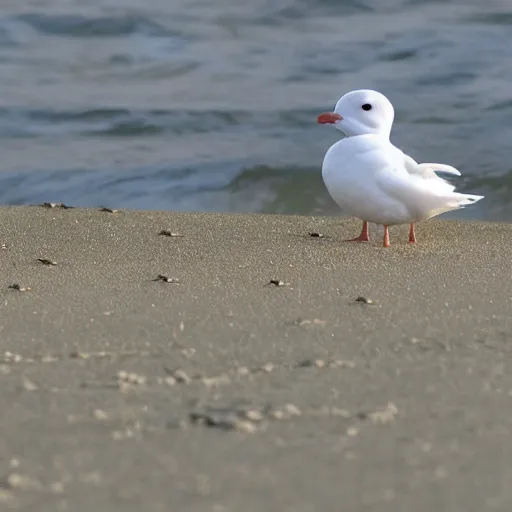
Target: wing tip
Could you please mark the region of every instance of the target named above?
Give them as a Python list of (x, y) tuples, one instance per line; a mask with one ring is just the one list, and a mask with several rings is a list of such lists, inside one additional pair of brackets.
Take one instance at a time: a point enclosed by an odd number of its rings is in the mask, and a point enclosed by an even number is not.
[(419, 164), (420, 168), (426, 169), (436, 173), (441, 173), (453, 175), (461, 177), (461, 172), (457, 169), (452, 166), (446, 164), (430, 163), (423, 163)]

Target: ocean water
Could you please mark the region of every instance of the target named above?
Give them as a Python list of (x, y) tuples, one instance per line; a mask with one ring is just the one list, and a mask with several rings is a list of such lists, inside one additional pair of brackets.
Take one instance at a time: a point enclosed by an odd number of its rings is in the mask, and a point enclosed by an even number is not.
[(321, 165), (326, 149), (340, 137), (336, 131), (316, 124), (316, 114), (332, 108), (339, 96), (353, 88), (376, 88), (391, 98), (397, 113), (391, 140), (417, 160), (447, 163), (459, 168), (464, 176), (454, 179), (461, 191), (485, 194), (485, 200), (451, 217), (512, 221), (512, 3), (508, 0), (253, 0), (247, 3), (230, 0), (2, 0), (0, 10), (0, 204), (35, 204), (47, 201), (61, 201), (78, 206), (194, 211), (221, 211), (317, 214), (338, 212), (322, 185)]

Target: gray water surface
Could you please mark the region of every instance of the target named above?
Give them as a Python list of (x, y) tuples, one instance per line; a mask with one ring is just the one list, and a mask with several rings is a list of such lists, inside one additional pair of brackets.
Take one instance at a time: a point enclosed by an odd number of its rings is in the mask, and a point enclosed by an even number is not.
[(388, 0), (254, 0), (246, 3), (229, 0), (31, 0), (3, 0), (0, 11), (0, 204), (32, 204), (55, 200), (82, 206), (198, 211), (240, 211), (294, 213), (333, 213), (337, 210), (324, 189), (320, 173), (323, 154), (339, 136), (334, 130), (316, 124), (316, 114), (332, 108), (339, 96), (353, 88), (376, 88), (388, 96), (397, 109), (392, 141), (417, 160), (447, 163), (460, 169), (464, 177), (454, 179), (461, 191), (485, 194), (485, 200), (455, 215), (460, 218), (512, 221), (512, 4), (507, 0), (482, 1)]

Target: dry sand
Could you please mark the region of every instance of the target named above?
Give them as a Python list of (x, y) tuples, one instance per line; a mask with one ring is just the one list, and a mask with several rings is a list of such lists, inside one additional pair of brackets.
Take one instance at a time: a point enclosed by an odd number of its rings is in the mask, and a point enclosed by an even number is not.
[[(392, 248), (382, 249), (380, 237), (370, 244), (345, 244), (341, 239), (357, 234), (360, 222), (333, 218), (125, 212), (34, 207), (0, 208), (1, 248), (0, 385), (0, 462), (1, 468), (0, 509), (93, 511), (304, 512), (330, 511), (459, 512), (508, 511), (512, 509), (512, 409), (510, 256), (512, 233), (511, 225), (431, 221), (418, 226), (418, 246), (407, 245), (407, 227), (391, 229)], [(155, 281), (159, 273), (179, 282)], [(164, 229), (184, 236), (158, 235)]]

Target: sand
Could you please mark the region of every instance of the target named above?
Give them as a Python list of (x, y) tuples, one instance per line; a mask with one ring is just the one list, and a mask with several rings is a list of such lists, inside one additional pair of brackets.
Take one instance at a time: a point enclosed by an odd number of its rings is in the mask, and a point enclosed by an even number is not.
[[(380, 235), (369, 244), (346, 244), (342, 239), (357, 234), (360, 222), (338, 218), (136, 212), (33, 207), (0, 208), (1, 315), (0, 320), (0, 465), (1, 469), (0, 508), (45, 511), (172, 511), (253, 512), (380, 511), (406, 512), (510, 510), (512, 505), (512, 412), (510, 252), (512, 225), (431, 221), (417, 226), (418, 245), (407, 245), (407, 226), (391, 229), (391, 249), (381, 248)], [(182, 236), (160, 235), (163, 229)]]

